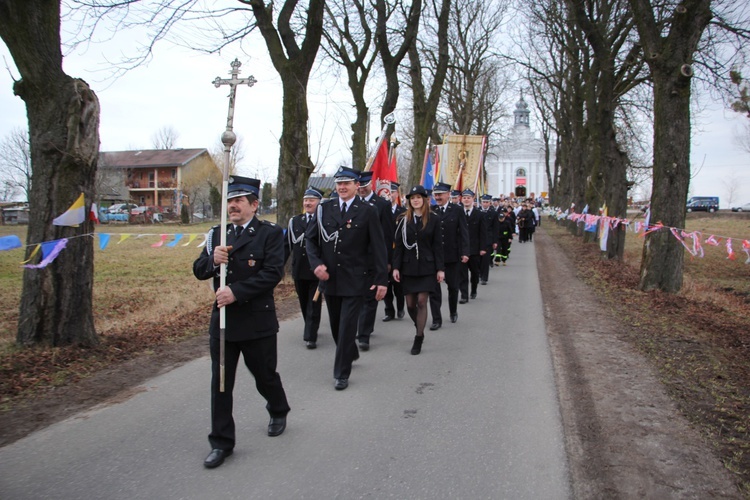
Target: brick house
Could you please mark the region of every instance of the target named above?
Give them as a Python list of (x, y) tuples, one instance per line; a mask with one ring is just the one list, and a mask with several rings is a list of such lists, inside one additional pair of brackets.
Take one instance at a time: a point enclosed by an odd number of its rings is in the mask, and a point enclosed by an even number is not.
[(179, 148), (167, 150), (142, 150), (107, 152), (100, 152), (99, 169), (122, 172), (127, 198), (140, 206), (151, 206), (160, 207), (162, 211), (179, 213), (180, 205), (184, 201), (183, 188), (186, 177), (192, 169), (205, 168), (207, 163), (216, 167), (207, 149), (184, 149)]

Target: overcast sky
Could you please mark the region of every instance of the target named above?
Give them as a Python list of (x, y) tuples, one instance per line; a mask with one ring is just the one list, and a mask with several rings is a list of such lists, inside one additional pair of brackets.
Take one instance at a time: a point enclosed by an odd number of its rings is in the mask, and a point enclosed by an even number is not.
[[(278, 163), (278, 139), (281, 129), (281, 84), (262, 43), (258, 41), (248, 44), (250, 54), (230, 49), (216, 55), (206, 55), (164, 43), (157, 45), (154, 60), (113, 81), (105, 60), (128, 44), (124, 35), (105, 45), (91, 45), (85, 54), (71, 54), (65, 58), (64, 67), (67, 74), (85, 79), (100, 98), (101, 110), (100, 138), (102, 152), (152, 147), (152, 135), (162, 127), (171, 126), (179, 133), (177, 147), (214, 149), (226, 127), (228, 87), (215, 88), (211, 82), (218, 76), (227, 78), (231, 62), (236, 56), (242, 64), (240, 77), (253, 75), (257, 81), (254, 87), (239, 87), (237, 95), (234, 129), (244, 143), (245, 157), (239, 172), (275, 183)], [(722, 208), (728, 208), (728, 184), (738, 184), (732, 205), (750, 202), (750, 155), (736, 146), (734, 138), (746, 118), (722, 109), (721, 103), (710, 101), (700, 119), (692, 147), (693, 177), (689, 194), (720, 196)], [(309, 87), (311, 156), (322, 172), (333, 173), (338, 165), (351, 163), (349, 149), (353, 113), (348, 88), (338, 79), (314, 74)], [(26, 128), (25, 105), (12, 91), (13, 78), (18, 78), (18, 73), (4, 44), (0, 43), (0, 138), (5, 138), (14, 127)], [(370, 103), (374, 122), (379, 116), (379, 107), (382, 97), (376, 96)], [(379, 131), (375, 130), (371, 134), (372, 142)]]

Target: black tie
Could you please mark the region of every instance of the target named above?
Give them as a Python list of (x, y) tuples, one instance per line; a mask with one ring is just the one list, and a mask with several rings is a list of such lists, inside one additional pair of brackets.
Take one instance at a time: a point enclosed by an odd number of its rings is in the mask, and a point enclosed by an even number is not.
[(441, 213), (445, 213), (445, 206), (442, 206), (440, 207)]
[(470, 216), (470, 210), (466, 210), (466, 213), (467, 217)]
[(347, 210), (347, 203), (345, 202), (343, 203), (342, 204), (341, 215), (342, 219), (345, 219)]
[(311, 218), (310, 214), (306, 214), (305, 219), (306, 224), (308, 224), (310, 222), (310, 218)]

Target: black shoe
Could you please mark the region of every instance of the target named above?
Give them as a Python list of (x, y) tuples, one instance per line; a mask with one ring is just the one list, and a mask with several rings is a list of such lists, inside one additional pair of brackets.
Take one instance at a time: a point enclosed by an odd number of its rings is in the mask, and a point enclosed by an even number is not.
[(420, 354), (421, 350), (421, 348), (424, 338), (424, 336), (415, 336), (413, 345), (410, 351), (412, 355), (416, 355)]
[(305, 342), (307, 349), (316, 349), (316, 342), (314, 341), (307, 341)]
[(399, 319), (403, 319), (405, 315), (405, 311), (402, 309), (397, 312), (397, 318)]
[(441, 322), (433, 322), (429, 329), (432, 331), (439, 330), (437, 329), (441, 328), (442, 324)]
[(452, 314), (450, 317), (450, 319), (452, 323), (456, 323), (458, 318), (458, 315), (456, 314)]
[(369, 343), (359, 342), (358, 346), (361, 351), (368, 351), (369, 349)]
[(481, 285), (487, 285), (488, 282), (485, 280), (483, 280), (479, 283), (481, 283)]
[(204, 462), (204, 467), (211, 469), (220, 466), (224, 462), (225, 458), (229, 457), (233, 452), (232, 448), (229, 450), (213, 449), (207, 457)]
[(269, 422), (268, 429), (268, 435), (273, 437), (281, 435), (284, 431), (286, 427), (286, 415), (281, 417), (271, 417)]
[(477, 298), (477, 293), (475, 292), (470, 295), (470, 299), (472, 299), (472, 300)]
[(382, 320), (384, 322), (388, 322), (394, 319), (394, 317), (392, 315), (388, 314), (384, 316)]
[(347, 388), (348, 386), (348, 379), (342, 379), (335, 379), (335, 381), (334, 386), (336, 390), (343, 390)]
[(458, 303), (460, 304), (464, 304), (468, 303), (469, 299), (468, 298), (464, 298), (462, 297), (459, 301)]

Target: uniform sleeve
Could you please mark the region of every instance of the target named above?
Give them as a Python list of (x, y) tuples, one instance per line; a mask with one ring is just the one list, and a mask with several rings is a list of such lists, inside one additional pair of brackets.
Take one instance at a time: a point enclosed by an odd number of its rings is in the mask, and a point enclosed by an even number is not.
[(319, 265), (323, 265), (324, 263), (322, 259), (322, 250), (320, 244), (320, 237), (319, 222), (317, 218), (317, 214), (323, 215), (323, 209), (321, 208), (316, 214), (316, 215), (308, 225), (306, 230), (305, 237), (306, 252), (307, 254), (311, 270), (315, 270)]
[[(219, 268), (214, 266), (213, 255), (208, 253), (208, 243), (206, 244), (198, 258), (194, 261), (193, 268), (193, 272), (195, 277), (200, 280), (207, 280), (215, 277)], [(215, 231), (212, 238), (215, 242), (216, 235)], [(217, 246), (212, 243), (211, 242), (212, 247)], [(210, 231), (214, 231), (213, 227)]]
[(369, 243), (369, 247), (373, 257), (374, 269), (374, 284), (381, 286), (388, 286), (387, 267), (387, 255), (382, 228), (377, 211), (373, 206), (369, 212), (368, 223)]
[(465, 215), (464, 211), (459, 209), (457, 212), (458, 213), (459, 249), (459, 256), (470, 256), (470, 242), (468, 226), (468, 222)]
[(488, 226), (488, 219), (486, 215), (482, 211), (480, 220), (479, 243), (479, 250), (486, 250), (488, 243), (488, 233), (489, 235)]
[(437, 271), (444, 271), (445, 269), (444, 257), (443, 234), (443, 229), (442, 225), (439, 220), (436, 220), (435, 229), (433, 232), (433, 238), (431, 242), (436, 265)]
[(405, 218), (400, 218), (396, 226), (394, 237), (394, 246), (392, 260), (392, 269), (400, 270), (402, 265), (403, 255), (404, 250), (402, 237), (400, 237), (402, 228), (402, 224), (405, 224)]

